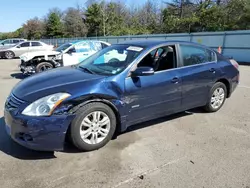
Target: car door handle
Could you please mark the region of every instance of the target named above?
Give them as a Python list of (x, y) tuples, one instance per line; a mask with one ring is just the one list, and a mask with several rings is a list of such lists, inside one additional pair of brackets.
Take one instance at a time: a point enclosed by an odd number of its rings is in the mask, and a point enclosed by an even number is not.
[(178, 77), (174, 77), (171, 81), (171, 82), (177, 84), (175, 83), (179, 83), (179, 78)]
[(215, 68), (211, 68), (209, 71), (213, 73), (217, 72), (216, 71)]

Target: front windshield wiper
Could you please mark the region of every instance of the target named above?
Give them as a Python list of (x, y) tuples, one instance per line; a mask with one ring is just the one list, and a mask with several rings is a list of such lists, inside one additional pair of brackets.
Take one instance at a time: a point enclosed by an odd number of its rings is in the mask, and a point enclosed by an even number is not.
[(95, 74), (95, 72), (94, 72), (89, 69), (85, 67), (79, 66), (79, 68), (80, 68), (86, 72), (90, 73), (91, 74)]

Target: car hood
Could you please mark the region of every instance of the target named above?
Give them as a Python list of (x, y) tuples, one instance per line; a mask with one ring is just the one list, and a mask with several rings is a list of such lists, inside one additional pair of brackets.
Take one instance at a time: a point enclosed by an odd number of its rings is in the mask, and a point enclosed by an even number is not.
[(105, 76), (93, 74), (89, 74), (84, 72), (80, 69), (69, 67), (61, 67), (63, 68), (58, 68), (31, 76), (21, 81), (13, 88), (12, 93), (18, 98), (25, 101), (32, 102), (42, 97), (52, 94), (60, 92), (64, 92), (69, 93), (73, 96), (76, 90), (83, 89), (88, 85), (92, 85), (94, 81), (98, 81), (100, 83), (99, 79), (105, 78)]
[(27, 61), (37, 56), (42, 56), (57, 55), (61, 53), (53, 50), (46, 50), (44, 51), (28, 52), (21, 55), (20, 58), (26, 61)]

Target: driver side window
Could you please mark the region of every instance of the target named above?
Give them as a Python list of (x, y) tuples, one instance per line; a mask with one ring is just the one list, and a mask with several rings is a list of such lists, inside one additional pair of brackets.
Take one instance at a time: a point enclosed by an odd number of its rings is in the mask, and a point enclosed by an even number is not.
[(23, 47), (29, 47), (30, 45), (30, 43), (29, 42), (25, 42), (21, 44), (20, 45), (21, 49)]
[(153, 50), (141, 60), (141, 62), (136, 66), (139, 67), (151, 67), (153, 68), (155, 72), (167, 70), (172, 69), (176, 67), (176, 50), (174, 45), (170, 45), (172, 46), (167, 46), (161, 47), (157, 49)]

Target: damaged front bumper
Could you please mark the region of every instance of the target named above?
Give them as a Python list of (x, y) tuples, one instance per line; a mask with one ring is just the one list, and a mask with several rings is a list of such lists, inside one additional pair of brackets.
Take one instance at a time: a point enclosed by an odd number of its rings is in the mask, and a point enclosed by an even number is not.
[[(31, 60), (26, 62), (23, 60), (21, 60), (21, 62), (19, 66), (20, 71), (25, 75), (31, 75), (36, 73), (36, 66), (40, 63), (35, 63)], [(62, 63), (60, 59), (56, 60), (58, 59), (52, 59), (48, 61), (46, 61), (52, 64), (55, 68), (63, 66), (62, 65)]]
[(25, 147), (33, 150), (44, 151), (58, 151), (63, 150), (64, 146), (65, 138), (67, 130), (73, 118), (72, 114), (68, 116), (66, 115), (55, 116), (45, 117), (32, 117), (21, 115), (16, 112), (11, 110), (5, 109), (4, 114), (5, 121), (6, 125), (5, 127), (7, 132), (14, 141), (21, 145)]
[(36, 71), (35, 70), (35, 66), (31, 65), (26, 65), (26, 62), (23, 60), (21, 60), (21, 62), (19, 66), (20, 71), (25, 75), (30, 75), (35, 73)]
[(29, 66), (19, 65), (20, 71), (25, 75), (30, 75), (35, 73), (36, 71), (35, 72), (35, 67), (33, 66)]

